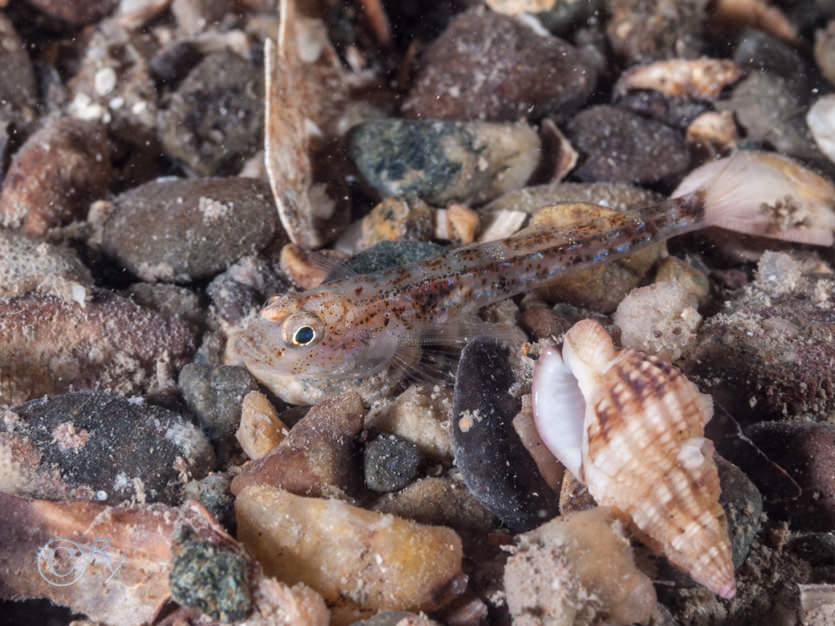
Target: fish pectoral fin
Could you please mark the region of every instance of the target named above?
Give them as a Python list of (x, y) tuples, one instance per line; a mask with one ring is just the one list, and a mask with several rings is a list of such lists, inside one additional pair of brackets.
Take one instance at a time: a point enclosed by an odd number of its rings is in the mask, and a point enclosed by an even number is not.
[(424, 332), (421, 339), (423, 346), (449, 346), (461, 349), (468, 343), (477, 337), (490, 337), (511, 345), (518, 345), (526, 341), (524, 334), (516, 327), (506, 324), (486, 321), (474, 315), (457, 316), (454, 320), (435, 326)]

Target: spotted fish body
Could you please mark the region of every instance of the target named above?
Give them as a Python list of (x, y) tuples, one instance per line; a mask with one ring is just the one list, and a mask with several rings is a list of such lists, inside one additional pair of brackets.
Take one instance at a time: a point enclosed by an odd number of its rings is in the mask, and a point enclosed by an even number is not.
[(252, 373), (286, 401), (298, 403), (298, 399), (282, 390), (288, 378), (317, 380), (372, 376), (407, 352), (417, 350), (426, 337), (461, 320), (470, 319), (479, 308), (548, 284), (568, 274), (601, 262), (617, 259), (647, 246), (705, 226), (700, 192), (653, 206), (640, 217), (591, 206), (600, 216), (589, 218), (589, 205), (584, 206), (570, 229), (530, 228), (506, 239), (456, 248), (413, 264), (328, 282), (305, 292), (283, 294), (272, 298), (236, 341), (236, 350)]

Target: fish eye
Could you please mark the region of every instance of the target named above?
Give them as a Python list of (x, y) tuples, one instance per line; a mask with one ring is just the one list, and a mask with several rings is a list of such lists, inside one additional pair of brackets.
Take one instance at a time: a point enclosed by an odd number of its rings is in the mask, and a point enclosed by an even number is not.
[(284, 319), (282, 326), (282, 336), (285, 344), (291, 348), (295, 348), (308, 347), (320, 341), (324, 333), (324, 326), (319, 318), (312, 314), (305, 312), (297, 312)]
[(303, 325), (296, 329), (292, 336), (292, 342), (294, 345), (301, 346), (308, 345), (314, 341), (316, 337), (316, 332), (311, 326)]

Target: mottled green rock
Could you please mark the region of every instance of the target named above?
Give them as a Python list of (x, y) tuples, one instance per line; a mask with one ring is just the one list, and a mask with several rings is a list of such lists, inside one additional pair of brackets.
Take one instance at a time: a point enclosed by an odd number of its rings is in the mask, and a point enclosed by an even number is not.
[(214, 619), (223, 622), (232, 622), (244, 619), (250, 611), (252, 603), (247, 579), (246, 562), (244, 558), (209, 541), (198, 539), (193, 530), (183, 525), (176, 532), (172, 542), (173, 565), (169, 578), (171, 598), (183, 606), (194, 608)]

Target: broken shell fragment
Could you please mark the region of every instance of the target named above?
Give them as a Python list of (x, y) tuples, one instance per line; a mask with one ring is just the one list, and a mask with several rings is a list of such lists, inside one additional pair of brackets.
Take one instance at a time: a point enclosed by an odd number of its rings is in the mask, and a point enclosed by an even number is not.
[(685, 177), (673, 193), (671, 198), (677, 198), (698, 190), (704, 191), (705, 219), (709, 224), (741, 233), (821, 246), (832, 246), (835, 226), (835, 187), (831, 182), (795, 161), (775, 153), (756, 151), (738, 151), (729, 157), (710, 162), (694, 170)]
[(655, 62), (631, 68), (622, 74), (615, 87), (616, 94), (622, 95), (632, 89), (644, 89), (657, 91), (671, 97), (685, 97), (701, 99), (713, 99), (719, 96), (723, 88), (742, 78), (742, 71), (738, 65), (732, 61), (724, 59), (701, 58), (696, 60), (680, 59), (673, 59)]
[[(617, 351), (603, 327), (593, 320), (582, 320), (566, 333), (561, 357), (556, 349), (546, 350), (539, 359), (534, 375), (533, 400), (536, 422), (545, 443), (551, 447), (556, 440), (564, 442), (550, 449), (584, 483), (599, 505), (612, 507), (629, 521), (639, 538), (653, 549), (664, 554), (671, 563), (725, 599), (733, 598), (736, 590), (726, 516), (718, 501), (720, 489), (712, 442), (704, 438), (704, 427), (712, 414), (712, 401), (672, 366), (659, 359), (628, 349)], [(578, 408), (577, 386), (584, 401)], [(568, 372), (577, 380), (572, 390)]]

